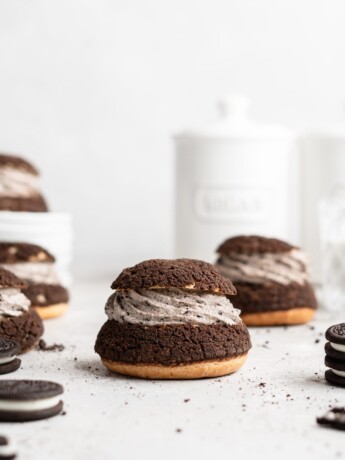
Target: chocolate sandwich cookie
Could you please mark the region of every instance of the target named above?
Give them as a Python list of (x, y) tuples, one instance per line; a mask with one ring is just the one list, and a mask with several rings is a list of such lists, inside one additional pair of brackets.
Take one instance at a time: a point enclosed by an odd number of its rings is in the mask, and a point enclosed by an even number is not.
[(313, 318), (317, 305), (313, 288), (309, 282), (308, 269), (306, 257), (302, 250), (278, 239), (255, 236), (238, 236), (227, 240), (217, 248), (218, 258), (215, 265), (224, 276), (232, 280), (237, 290), (237, 296), (233, 299), (234, 306), (242, 310), (242, 319), (249, 326), (267, 326), (301, 324), (308, 322)]
[(0, 154), (0, 210), (4, 210), (20, 212), (45, 212), (48, 210), (46, 202), (41, 193), (39, 185), (39, 174), (37, 170), (32, 164), (20, 157), (2, 154)]
[(20, 291), (28, 286), (26, 282), (20, 279), (12, 273), (0, 267), (0, 338), (13, 340), (19, 343), (22, 354), (34, 347), (38, 342), (43, 333), (43, 327), (42, 320), (31, 306), (30, 300)]
[(337, 408), (333, 408), (328, 411), (324, 416), (320, 417), (317, 418), (317, 423), (321, 425), (341, 430), (345, 430), (345, 408), (343, 407), (339, 407)]
[(0, 436), (0, 460), (14, 460), (17, 456), (16, 452), (10, 441), (8, 437), (1, 435)]
[(0, 339), (0, 373), (1, 375), (13, 372), (19, 368), (21, 364), (21, 360), (16, 357), (21, 352), (19, 343), (13, 340), (4, 339)]
[(39, 420), (51, 417), (60, 413), (64, 407), (61, 398), (63, 391), (62, 385), (51, 381), (35, 380), (0, 380), (0, 421), (21, 422)]
[(249, 333), (239, 316), (239, 311), (233, 307), (228, 297), (235, 294), (236, 290), (230, 281), (224, 278), (214, 266), (205, 262), (187, 259), (165, 260), (158, 259), (145, 261), (133, 267), (125, 269), (113, 283), (111, 287), (117, 291), (109, 297), (105, 309), (108, 319), (99, 332), (94, 349), (100, 356), (104, 365), (112, 371), (137, 377), (157, 379), (189, 379), (220, 376), (234, 372), (242, 366), (251, 347)]
[(59, 280), (54, 268), (55, 260), (54, 256), (45, 249), (37, 245), (32, 244), (15, 242), (11, 243), (5, 242), (0, 242), (0, 267), (5, 268), (26, 281), (28, 285), (22, 292), (30, 299), (32, 306), (42, 319), (54, 318), (61, 315), (67, 310), (69, 299), (69, 295), (67, 289), (60, 284)]

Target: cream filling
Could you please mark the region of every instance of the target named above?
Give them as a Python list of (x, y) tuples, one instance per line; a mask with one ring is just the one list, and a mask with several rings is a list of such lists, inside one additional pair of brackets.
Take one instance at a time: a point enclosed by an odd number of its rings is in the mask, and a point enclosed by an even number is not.
[(5, 264), (0, 264), (0, 267), (10, 271), (18, 277), (25, 280), (35, 283), (54, 284), (59, 284), (59, 280), (54, 269), (53, 263), (49, 262), (19, 262), (21, 263)]
[(28, 311), (31, 304), (30, 300), (18, 289), (14, 288), (8, 288), (4, 289), (0, 289), (0, 316), (7, 317), (15, 317), (19, 316), (23, 313)]
[(178, 289), (151, 289), (129, 290), (119, 290), (109, 298), (105, 308), (105, 312), (110, 320), (114, 320), (121, 323), (126, 322), (134, 324), (151, 325), (188, 323), (205, 324), (223, 323), (232, 325), (240, 322), (240, 310), (235, 309), (227, 297), (221, 295)]
[(345, 345), (333, 343), (334, 342), (330, 342), (331, 347), (336, 350), (342, 352), (344, 352), (345, 354)]
[(0, 365), (2, 365), (13, 361), (18, 357), (16, 356), (11, 356), (13, 357), (0, 358)]
[(245, 282), (255, 284), (263, 284), (266, 282), (273, 282), (284, 285), (287, 285), (293, 282), (303, 285), (308, 279), (308, 273), (306, 256), (301, 250), (293, 249), (291, 251), (277, 254), (268, 253), (251, 255), (232, 253), (225, 255), (221, 255), (216, 264), (217, 267), (223, 275), (229, 278), (234, 282)]
[(41, 399), (42, 400), (27, 400), (23, 401), (11, 400), (0, 400), (0, 411), (9, 411), (13, 412), (22, 411), (27, 412), (43, 410), (52, 408), (56, 406), (60, 402), (61, 398), (59, 395), (54, 397)]
[(40, 193), (39, 184), (39, 180), (37, 176), (27, 171), (22, 170), (8, 166), (0, 167), (0, 196), (13, 197), (13, 198), (20, 197), (30, 197), (38, 195)]
[(332, 372), (337, 375), (343, 377), (345, 377), (345, 371), (341, 371), (331, 368)]

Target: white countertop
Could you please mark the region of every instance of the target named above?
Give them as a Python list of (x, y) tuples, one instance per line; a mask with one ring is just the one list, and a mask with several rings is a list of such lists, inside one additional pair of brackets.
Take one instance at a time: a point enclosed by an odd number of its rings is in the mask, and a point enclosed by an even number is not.
[(105, 318), (103, 307), (110, 292), (109, 282), (75, 285), (71, 309), (65, 317), (47, 322), (44, 338), (48, 344), (63, 343), (66, 347), (63, 352), (33, 351), (22, 357), (22, 369), (4, 378), (19, 378), (50, 379), (63, 384), (65, 389), (64, 397), (66, 414), (42, 421), (19, 424), (1, 423), (0, 434), (7, 434), (18, 446), (18, 458), (27, 460), (82, 459), (197, 459), (232, 458), (236, 455), (244, 455), (243, 459), (285, 459), (298, 458), (328, 459), (345, 457), (345, 433), (317, 426), (315, 419), (334, 405), (345, 405), (345, 389), (331, 387), (324, 382), (324, 333), (328, 325), (343, 321), (345, 315), (331, 318), (321, 312), (311, 325), (287, 328), (250, 329), (253, 345), (246, 365), (236, 374), (218, 379), (191, 381), (149, 381), (120, 377), (105, 370), (93, 350), (96, 335)]

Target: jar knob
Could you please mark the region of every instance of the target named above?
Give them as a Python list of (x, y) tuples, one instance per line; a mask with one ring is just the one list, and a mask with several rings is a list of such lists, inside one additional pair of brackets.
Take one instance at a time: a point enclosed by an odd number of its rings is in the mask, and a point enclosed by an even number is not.
[(246, 96), (239, 94), (228, 94), (221, 99), (218, 104), (220, 112), (223, 117), (237, 119), (242, 119), (246, 118), (248, 110), (249, 104), (249, 100)]

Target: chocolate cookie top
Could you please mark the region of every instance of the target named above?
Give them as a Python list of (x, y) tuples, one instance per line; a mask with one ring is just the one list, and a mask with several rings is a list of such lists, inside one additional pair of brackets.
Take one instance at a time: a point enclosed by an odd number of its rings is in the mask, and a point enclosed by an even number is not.
[(6, 358), (15, 356), (19, 354), (20, 352), (20, 344), (17, 342), (13, 340), (7, 339), (2, 338), (1, 340), (0, 338), (0, 358)]
[(9, 264), (21, 262), (55, 262), (55, 257), (43, 248), (37, 245), (27, 243), (15, 242), (0, 242), (0, 263)]
[(227, 254), (231, 253), (246, 254), (250, 255), (253, 254), (276, 253), (280, 253), (287, 252), (295, 248), (295, 247), (281, 240), (273, 238), (265, 238), (267, 237), (252, 235), (254, 236), (238, 236), (230, 238), (225, 241), (218, 247), (217, 252), (220, 254)]
[(0, 268), (0, 289), (9, 288), (23, 289), (27, 287), (27, 283), (23, 280), (22, 280), (7, 270)]
[(330, 342), (338, 344), (345, 344), (345, 323), (339, 323), (341, 324), (334, 325), (328, 328), (325, 335), (327, 340)]
[(55, 397), (63, 393), (63, 387), (59, 384), (51, 381), (35, 380), (0, 380), (0, 399), (11, 400), (36, 400)]
[(231, 281), (224, 278), (220, 273), (217, 268), (210, 264), (199, 260), (185, 259), (168, 260), (162, 259), (154, 259), (142, 262), (132, 267), (124, 269), (115, 281), (110, 285), (114, 289), (131, 289), (170, 288), (191, 289), (219, 293), (225, 295), (232, 295), (236, 294), (236, 290)]
[(0, 154), (0, 167), (8, 166), (11, 167), (25, 171), (37, 176), (39, 173), (37, 169), (30, 163), (26, 160), (18, 156), (9, 155), (5, 154)]

